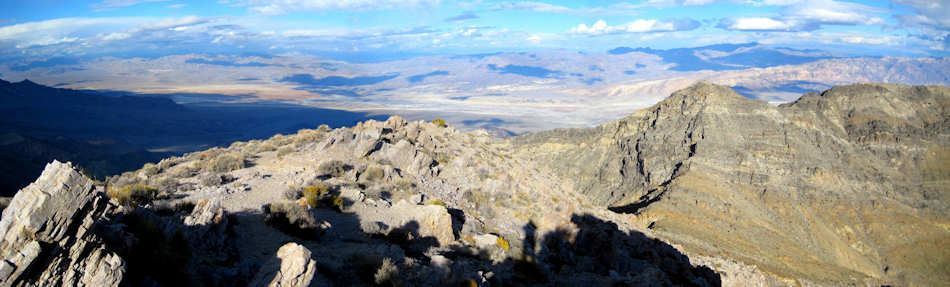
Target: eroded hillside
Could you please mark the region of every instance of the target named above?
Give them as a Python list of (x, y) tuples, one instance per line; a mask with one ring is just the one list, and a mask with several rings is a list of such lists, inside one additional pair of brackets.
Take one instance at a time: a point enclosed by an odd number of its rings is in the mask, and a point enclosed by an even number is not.
[(579, 192), (617, 212), (637, 214), (637, 220), (647, 224), (665, 240), (682, 244), (690, 253), (737, 259), (781, 278), (830, 285), (855, 283), (911, 285), (937, 285), (950, 281), (950, 241), (948, 199), (950, 195), (950, 154), (950, 91), (947, 87), (865, 84), (837, 87), (819, 94), (807, 94), (795, 102), (778, 106), (744, 98), (727, 88), (701, 82), (676, 93), (656, 105), (614, 122), (591, 129), (556, 130), (528, 135), (510, 140), (518, 154), (551, 168), (564, 178), (574, 179)]

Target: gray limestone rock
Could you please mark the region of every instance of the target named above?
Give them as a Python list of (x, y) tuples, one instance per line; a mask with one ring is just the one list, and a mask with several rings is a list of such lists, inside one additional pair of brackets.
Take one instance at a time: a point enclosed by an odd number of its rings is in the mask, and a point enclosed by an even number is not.
[(0, 221), (0, 258), (4, 259), (0, 265), (0, 286), (117, 286), (122, 279), (125, 269), (125, 261), (114, 253), (106, 249), (94, 232), (94, 226), (99, 218), (114, 208), (103, 194), (95, 191), (92, 181), (75, 170), (71, 164), (55, 161), (47, 165), (40, 177), (34, 182), (16, 194)]
[(275, 258), (261, 267), (261, 269), (249, 286), (258, 287), (302, 287), (309, 286), (315, 275), (317, 270), (316, 262), (311, 257), (311, 251), (305, 247), (296, 243), (292, 242), (286, 244), (279, 248)]

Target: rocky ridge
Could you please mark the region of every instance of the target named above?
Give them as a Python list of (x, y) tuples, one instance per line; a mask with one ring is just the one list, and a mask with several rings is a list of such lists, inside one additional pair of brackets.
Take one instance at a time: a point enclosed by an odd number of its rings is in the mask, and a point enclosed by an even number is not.
[(742, 97), (730, 89), (704, 82), (677, 92), (652, 107), (601, 127), (544, 132), (511, 139), (518, 154), (532, 159), (565, 178), (574, 178), (580, 192), (617, 212), (637, 214), (637, 220), (653, 229), (660, 238), (683, 245), (688, 254), (702, 254), (734, 259), (758, 267), (776, 277), (808, 284), (866, 284), (935, 285), (950, 280), (947, 267), (948, 224), (948, 150), (950, 139), (950, 88), (935, 86), (907, 86), (887, 84), (861, 84), (837, 87), (819, 94), (808, 94), (793, 103), (775, 106)]
[[(384, 122), (366, 121), (351, 128), (303, 130), (293, 135), (277, 135), (270, 139), (245, 142), (165, 160), (104, 181), (103, 191), (111, 196), (116, 210), (95, 223), (107, 248), (126, 260), (122, 285), (181, 285), (328, 286), (347, 285), (440, 286), (457, 284), (498, 285), (572, 285), (593, 282), (639, 285), (677, 285), (720, 286), (722, 278), (707, 267), (696, 265), (674, 247), (638, 231), (624, 215), (612, 213), (573, 192), (571, 183), (541, 170), (529, 162), (513, 158), (505, 143), (483, 133), (462, 133), (441, 123), (411, 122), (395, 117)], [(18, 209), (15, 199), (10, 209)]]
[[(3, 286), (37, 284), (36, 278), (69, 279), (64, 285), (329, 286), (343, 285), (444, 286), (560, 285), (701, 286), (866, 285), (870, 284), (935, 285), (946, 281), (947, 209), (948, 169), (948, 88), (873, 84), (840, 87), (778, 107), (739, 96), (725, 87), (702, 83), (678, 92), (653, 107), (596, 128), (549, 131), (501, 141), (483, 132), (462, 133), (439, 122), (409, 122), (398, 117), (332, 130), (325, 126), (175, 157), (94, 184), (66, 164), (52, 163), (37, 182), (17, 194), (0, 222)], [(45, 271), (26, 266), (48, 261), (29, 258), (59, 258)], [(85, 281), (63, 272), (100, 275)], [(96, 208), (61, 208), (59, 202)], [(42, 252), (20, 252), (32, 244)]]

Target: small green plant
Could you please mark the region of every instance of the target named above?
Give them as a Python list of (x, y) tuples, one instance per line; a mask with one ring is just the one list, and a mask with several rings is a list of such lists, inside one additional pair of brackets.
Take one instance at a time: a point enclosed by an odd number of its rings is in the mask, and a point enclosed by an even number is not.
[(209, 162), (206, 168), (212, 172), (227, 172), (243, 168), (245, 168), (244, 157), (239, 154), (235, 153), (228, 153), (219, 155)]
[(109, 197), (117, 200), (120, 204), (127, 205), (146, 205), (156, 198), (159, 189), (151, 186), (140, 184), (128, 185), (120, 187), (109, 187), (106, 192)]
[(435, 118), (437, 119), (433, 119), (431, 122), (437, 126), (443, 128), (447, 127), (447, 126), (446, 122), (443, 119), (439, 118)]
[(429, 201), (428, 205), (436, 205), (445, 207), (446, 205), (445, 203), (441, 201), (436, 199), (437, 200), (433, 200)]
[(332, 203), (333, 207), (337, 209), (338, 211), (342, 211), (344, 207), (344, 201), (342, 197), (334, 195), (333, 197), (332, 195)]
[(316, 184), (304, 188), (302, 193), (307, 205), (312, 208), (317, 207), (321, 198), (328, 192), (328, 187), (323, 184)]
[(505, 252), (509, 251), (510, 246), (508, 241), (501, 236), (499, 235), (497, 239), (496, 245), (499, 247), (501, 247)]

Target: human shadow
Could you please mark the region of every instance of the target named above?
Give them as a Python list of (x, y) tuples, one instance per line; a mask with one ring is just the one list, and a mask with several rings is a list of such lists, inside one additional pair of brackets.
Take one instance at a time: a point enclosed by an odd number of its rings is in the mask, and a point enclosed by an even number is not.
[(546, 233), (539, 241), (533, 238), (535, 230), (534, 224), (530, 222), (523, 227), (526, 235), (523, 245), (525, 254), (520, 258), (500, 264), (514, 267), (514, 273), (508, 280), (516, 285), (543, 285), (564, 286), (581, 284), (591, 280), (618, 286), (721, 286), (721, 276), (706, 266), (693, 266), (687, 256), (668, 244), (658, 239), (648, 237), (638, 231), (622, 232), (615, 223), (602, 220), (590, 214), (574, 214), (570, 220), (578, 228), (574, 231), (562, 228)]

